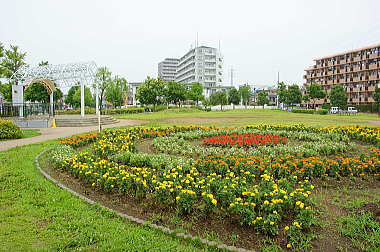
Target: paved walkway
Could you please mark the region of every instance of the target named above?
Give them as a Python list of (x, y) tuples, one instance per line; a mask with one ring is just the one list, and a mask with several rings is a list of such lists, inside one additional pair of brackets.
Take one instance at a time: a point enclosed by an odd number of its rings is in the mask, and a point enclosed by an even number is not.
[[(87, 127), (69, 127), (47, 128), (40, 128), (41, 135), (29, 138), (11, 140), (7, 141), (0, 141), (0, 151), (2, 151), (19, 146), (31, 144), (45, 141), (58, 138), (67, 137), (73, 135), (98, 130), (97, 126), (89, 126)], [(125, 126), (129, 126), (140, 125), (149, 121), (138, 120), (134, 120), (118, 119), (119, 122), (115, 124), (107, 125), (102, 126), (102, 128), (109, 128)]]

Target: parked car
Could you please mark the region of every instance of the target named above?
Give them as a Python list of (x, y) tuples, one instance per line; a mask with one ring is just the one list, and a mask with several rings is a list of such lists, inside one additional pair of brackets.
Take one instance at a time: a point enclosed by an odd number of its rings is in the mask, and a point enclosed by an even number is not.
[(351, 114), (354, 114), (358, 112), (356, 108), (354, 107), (348, 107), (347, 112)]
[(340, 111), (339, 107), (331, 107), (330, 109), (330, 113), (333, 114), (338, 114)]

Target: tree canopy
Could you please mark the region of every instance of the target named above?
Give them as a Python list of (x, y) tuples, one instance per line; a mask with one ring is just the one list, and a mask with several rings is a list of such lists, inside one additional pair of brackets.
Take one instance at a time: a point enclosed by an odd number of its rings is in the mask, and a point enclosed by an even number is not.
[(110, 81), (110, 84), (105, 91), (105, 96), (107, 101), (111, 103), (114, 107), (119, 107), (123, 105), (128, 91), (127, 82), (125, 78), (123, 78), (115, 77), (114, 79)]
[(210, 103), (214, 106), (219, 105), (221, 106), (221, 110), (223, 110), (223, 105), (227, 105), (228, 101), (226, 92), (222, 91), (218, 91), (212, 94), (211, 93), (210, 99)]
[(158, 78), (158, 79), (148, 77), (141, 86), (137, 89), (136, 98), (143, 105), (151, 105), (151, 104), (155, 106), (162, 103), (162, 101), (164, 97), (164, 92), (165, 84), (162, 80)]
[(263, 106), (263, 109), (265, 105), (268, 104), (269, 104), (268, 93), (263, 91), (264, 92), (259, 92), (258, 94), (257, 103), (259, 106)]
[(181, 102), (186, 100), (186, 93), (187, 95), (186, 85), (182, 83), (180, 83), (173, 81), (168, 81), (165, 88), (165, 95), (166, 101), (173, 104), (178, 104), (180, 107), (180, 104)]
[(311, 100), (313, 103), (315, 109), (315, 103), (317, 99), (321, 99), (326, 97), (326, 95), (324, 91), (322, 90), (322, 86), (316, 83), (311, 83), (310, 85), (306, 86), (306, 89), (308, 94), (309, 100)]
[(333, 85), (331, 90), (330, 97), (330, 103), (332, 107), (334, 107), (345, 108), (347, 104), (347, 96), (346, 92), (342, 86), (340, 85)]
[(288, 87), (288, 104), (292, 106), (296, 104), (300, 104), (302, 101), (302, 93), (298, 85), (294, 84)]
[(246, 84), (247, 85), (244, 85), (239, 87), (239, 91), (241, 98), (243, 104), (247, 107), (247, 106), (249, 103), (251, 96), (251, 90), (250, 86)]
[[(24, 94), (24, 99), (27, 101), (35, 102), (48, 103), (50, 102), (50, 97), (47, 90), (46, 89), (42, 84), (38, 83), (32, 83), (29, 87), (25, 89)], [(63, 94), (61, 90), (57, 88), (54, 92), (53, 94), (54, 102), (56, 102), (63, 97)]]
[[(24, 60), (26, 55), (26, 53), (20, 52), (18, 46), (11, 45), (9, 49), (4, 50), (4, 46), (0, 43), (0, 78), (7, 78), (9, 79), (20, 67), (26, 64)], [(11, 101), (12, 99), (12, 84), (10, 81), (9, 83), (5, 83), (1, 84), (0, 82), (0, 91), (4, 97), (6, 101)]]
[(233, 108), (235, 109), (235, 105), (238, 105), (240, 103), (241, 99), (241, 97), (239, 91), (235, 88), (233, 88), (229, 90), (228, 97), (228, 103), (233, 104)]
[(203, 95), (203, 89), (204, 89), (202, 84), (200, 83), (192, 83), (191, 86), (190, 90), (188, 90), (187, 95), (188, 99), (195, 101), (196, 101), (197, 104), (197, 106), (200, 100), (203, 100), (204, 96)]

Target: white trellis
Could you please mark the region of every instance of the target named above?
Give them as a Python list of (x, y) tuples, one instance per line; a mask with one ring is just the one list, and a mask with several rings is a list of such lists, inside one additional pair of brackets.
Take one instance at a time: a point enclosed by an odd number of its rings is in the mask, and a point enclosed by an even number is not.
[[(85, 85), (91, 86), (95, 82), (95, 78), (97, 69), (95, 62), (86, 62), (84, 63), (75, 63), (52, 65), (48, 65), (31, 67), (25, 65), (12, 75), (11, 80), (15, 83), (12, 87), (13, 104), (19, 103), (23, 103), (23, 93), (24, 87), (36, 82), (43, 84), (47, 89), (50, 95), (50, 103), (52, 109), (53, 107), (53, 92), (55, 88), (53, 82), (59, 87), (65, 87), (76, 86), (80, 82), (81, 90), (81, 115), (84, 116), (84, 106), (85, 108), (84, 95)], [(99, 114), (99, 91), (97, 83), (96, 86), (96, 113)], [(20, 116), (23, 116), (22, 107), (20, 110)]]

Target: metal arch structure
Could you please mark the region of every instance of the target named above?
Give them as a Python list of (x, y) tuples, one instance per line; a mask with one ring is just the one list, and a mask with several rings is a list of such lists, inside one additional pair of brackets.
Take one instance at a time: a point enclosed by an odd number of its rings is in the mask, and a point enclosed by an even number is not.
[[(9, 78), (15, 83), (12, 88), (12, 96), (16, 94), (18, 98), (12, 99), (14, 103), (18, 101), (23, 103), (23, 93), (24, 87), (27, 87), (31, 84), (37, 82), (43, 84), (50, 94), (50, 103), (53, 107), (53, 92), (55, 88), (52, 82), (56, 83), (58, 87), (67, 87), (81, 85), (81, 115), (84, 116), (84, 89), (85, 85), (90, 85), (94, 83), (97, 69), (97, 66), (95, 62), (86, 62), (82, 63), (75, 63), (52, 65), (37, 66), (33, 67), (24, 65)], [(99, 114), (99, 92), (98, 85), (96, 85), (96, 113)]]

